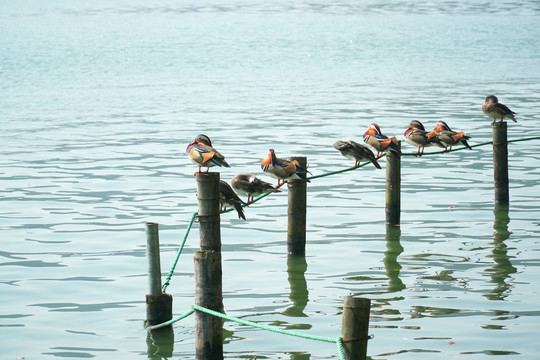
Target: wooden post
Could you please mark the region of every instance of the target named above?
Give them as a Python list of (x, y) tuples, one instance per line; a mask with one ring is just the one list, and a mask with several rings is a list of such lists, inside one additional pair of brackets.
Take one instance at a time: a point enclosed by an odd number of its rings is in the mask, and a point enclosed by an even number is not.
[(364, 298), (357, 298), (349, 296), (344, 299), (342, 321), (342, 338), (344, 349), (348, 355), (346, 359), (353, 360), (365, 360), (367, 353), (368, 329), (369, 325), (370, 303), (370, 299)]
[(509, 189), (508, 166), (507, 132), (507, 123), (504, 121), (500, 122), (494, 121), (492, 125), (493, 147), (494, 178), (495, 200), (495, 204), (500, 205), (509, 205)]
[[(219, 185), (219, 173), (200, 173), (196, 175), (197, 185), (198, 213), (201, 251), (194, 253), (195, 304), (213, 310), (223, 312), (222, 279), (221, 251)], [(213, 359), (223, 359), (223, 336), (222, 319), (202, 312), (195, 312), (196, 359), (200, 360)]]
[[(307, 200), (307, 185), (305, 181), (299, 180), (290, 180), (287, 182), (288, 192), (288, 231), (287, 242), (288, 254), (295, 255), (305, 255), (306, 233), (306, 222)], [(297, 160), (300, 166), (307, 169), (307, 158), (296, 156), (287, 158), (290, 161)]]
[(159, 245), (158, 224), (149, 222), (145, 226), (147, 242), (148, 277), (149, 281), (149, 294), (146, 295), (146, 300), (147, 322), (148, 325), (155, 325), (172, 319), (172, 297), (170, 294), (162, 293), (161, 286), (161, 277), (160, 262)]
[(220, 252), (221, 250), (220, 223), (219, 180), (219, 173), (215, 172), (209, 173), (199, 173), (196, 175), (198, 207), (198, 215), (200, 238), (200, 250), (214, 250)]
[[(195, 304), (209, 309), (221, 312), (223, 311), (221, 253), (211, 250), (196, 251), (194, 255), (195, 297)], [(196, 352), (196, 359), (200, 360), (211, 359), (223, 359), (223, 336), (222, 319), (209, 314), (197, 311), (195, 314), (195, 330)]]
[[(400, 222), (400, 198), (401, 166), (400, 155), (392, 152), (387, 152), (386, 157), (386, 205), (385, 209), (386, 215), (386, 225), (399, 226)], [(401, 149), (401, 141), (397, 141), (398, 148)]]

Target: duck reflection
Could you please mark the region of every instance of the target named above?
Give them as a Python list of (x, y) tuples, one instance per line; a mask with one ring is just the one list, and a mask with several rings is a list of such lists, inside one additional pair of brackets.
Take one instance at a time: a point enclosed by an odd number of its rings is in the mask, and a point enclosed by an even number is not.
[(386, 225), (386, 242), (387, 250), (384, 254), (384, 263), (387, 276), (389, 280), (388, 288), (388, 292), (398, 292), (402, 290), (406, 287), (399, 277), (401, 266), (398, 262), (397, 259), (404, 250), (400, 243), (401, 231), (399, 226)]
[(167, 359), (171, 358), (173, 353), (174, 347), (174, 332), (172, 326), (168, 326), (166, 327), (154, 330), (148, 332), (146, 341), (147, 343), (147, 355), (148, 359), (157, 360)]
[(512, 286), (510, 274), (516, 273), (517, 269), (512, 266), (508, 252), (508, 248), (504, 241), (510, 237), (511, 233), (508, 229), (508, 225), (510, 221), (509, 214), (509, 208), (505, 205), (496, 205), (494, 209), (495, 220), (493, 228), (495, 229), (494, 236), (492, 255), (489, 256), (493, 258), (495, 264), (492, 268), (485, 270), (490, 273), (491, 281), (497, 285), (490, 293), (485, 295), (489, 300), (504, 300)]
[(288, 255), (287, 262), (288, 279), (290, 286), (290, 293), (289, 298), (293, 304), (283, 312), (284, 315), (294, 317), (307, 317), (307, 315), (303, 312), (308, 302), (308, 298), (309, 294), (305, 277), (305, 273), (307, 269), (307, 264), (305, 256)]

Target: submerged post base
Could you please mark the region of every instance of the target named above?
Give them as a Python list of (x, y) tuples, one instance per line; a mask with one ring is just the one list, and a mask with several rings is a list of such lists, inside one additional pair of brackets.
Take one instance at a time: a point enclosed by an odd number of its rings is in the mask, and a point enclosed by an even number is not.
[(146, 297), (147, 323), (147, 325), (156, 325), (172, 319), (172, 303), (173, 299), (171, 294), (166, 293), (158, 295), (153, 295), (147, 294)]

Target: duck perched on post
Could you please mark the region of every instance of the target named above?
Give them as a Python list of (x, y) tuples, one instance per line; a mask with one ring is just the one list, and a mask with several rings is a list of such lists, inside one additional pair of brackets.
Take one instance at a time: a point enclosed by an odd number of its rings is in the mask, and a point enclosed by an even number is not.
[(338, 150), (345, 157), (355, 161), (354, 167), (358, 167), (360, 165), (360, 161), (364, 160), (369, 161), (373, 164), (376, 168), (381, 169), (381, 167), (378, 163), (373, 153), (370, 149), (363, 145), (357, 143), (353, 141), (345, 141), (339, 140), (334, 143), (334, 148)]
[(449, 149), (445, 149), (445, 151), (451, 151), (453, 145), (463, 144), (466, 148), (473, 150), (466, 140), (470, 140), (470, 137), (466, 135), (464, 131), (458, 132), (452, 131), (448, 125), (443, 121), (438, 121), (433, 131), (435, 130), (437, 138), (443, 143), (449, 147)]
[(281, 192), (280, 190), (275, 188), (269, 183), (259, 179), (255, 175), (249, 174), (237, 174), (232, 178), (231, 183), (233, 189), (238, 193), (243, 196), (247, 196), (247, 204), (252, 203), (254, 199), (254, 195), (261, 195), (264, 193), (272, 193)]
[(246, 205), (238, 196), (227, 182), (220, 180), (219, 186), (220, 198), (220, 202), (222, 209), (222, 213), (225, 209), (225, 203), (235, 208), (238, 214), (238, 217), (246, 220), (243, 209), (243, 205)]
[(277, 188), (283, 185), (287, 179), (298, 179), (307, 182), (311, 182), (307, 178), (307, 174), (310, 173), (307, 169), (302, 168), (296, 160), (293, 161), (277, 158), (273, 149), (270, 149), (268, 156), (264, 158), (261, 162), (261, 166), (262, 170), (270, 176), (278, 179), (278, 183)]
[(499, 122), (502, 122), (505, 117), (509, 118), (515, 122), (517, 122), (514, 116), (516, 113), (511, 110), (505, 105), (498, 102), (498, 98), (494, 95), (488, 95), (485, 100), (482, 106), (482, 110), (487, 116), (496, 120), (499, 119)]
[(212, 146), (210, 138), (203, 134), (201, 134), (196, 137), (194, 141), (190, 143), (186, 149), (186, 155), (195, 163), (199, 166), (199, 170), (194, 174), (201, 173), (201, 166), (207, 167), (206, 173), (208, 172), (210, 167), (216, 166), (225, 167), (230, 167), (228, 163), (225, 161), (225, 157), (215, 149)]
[(395, 136), (389, 137), (383, 134), (382, 133), (378, 124), (372, 123), (368, 129), (364, 134), (363, 141), (377, 151), (376, 158), (379, 158), (384, 151), (389, 151), (397, 155), (401, 155), (401, 151), (397, 145), (397, 140)]

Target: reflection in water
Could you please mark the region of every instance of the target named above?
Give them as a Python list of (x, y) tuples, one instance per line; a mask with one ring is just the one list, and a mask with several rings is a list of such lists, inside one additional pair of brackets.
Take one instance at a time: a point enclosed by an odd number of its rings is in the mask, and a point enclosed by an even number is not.
[(307, 353), (291, 353), (290, 356), (290, 360), (308, 360), (311, 358), (311, 354)]
[(305, 277), (305, 273), (307, 269), (307, 265), (305, 256), (299, 256), (289, 255), (287, 259), (288, 279), (291, 291), (289, 297), (292, 303), (292, 305), (283, 312), (284, 315), (294, 317), (308, 317), (303, 312), (308, 302), (308, 298), (309, 294)]
[(147, 333), (147, 337), (148, 359), (157, 360), (167, 359), (171, 358), (173, 353), (174, 347), (174, 332), (172, 326), (168, 326), (163, 328), (157, 329)]
[(404, 250), (400, 243), (401, 230), (399, 226), (386, 226), (386, 241), (387, 251), (385, 251), (384, 264), (389, 281), (388, 288), (388, 292), (398, 292), (405, 289), (405, 285), (398, 276), (402, 267), (398, 262), (397, 259)]
[(508, 283), (507, 279), (511, 279), (509, 275), (517, 272), (516, 268), (511, 265), (510, 258), (507, 253), (507, 246), (504, 241), (510, 237), (511, 233), (508, 229), (508, 225), (510, 221), (508, 206), (497, 205), (494, 210), (495, 219), (494, 224), (494, 246), (491, 257), (492, 257), (496, 265), (486, 271), (491, 273), (491, 281), (497, 285), (490, 293), (484, 296), (490, 300), (504, 300), (512, 286), (512, 284)]

